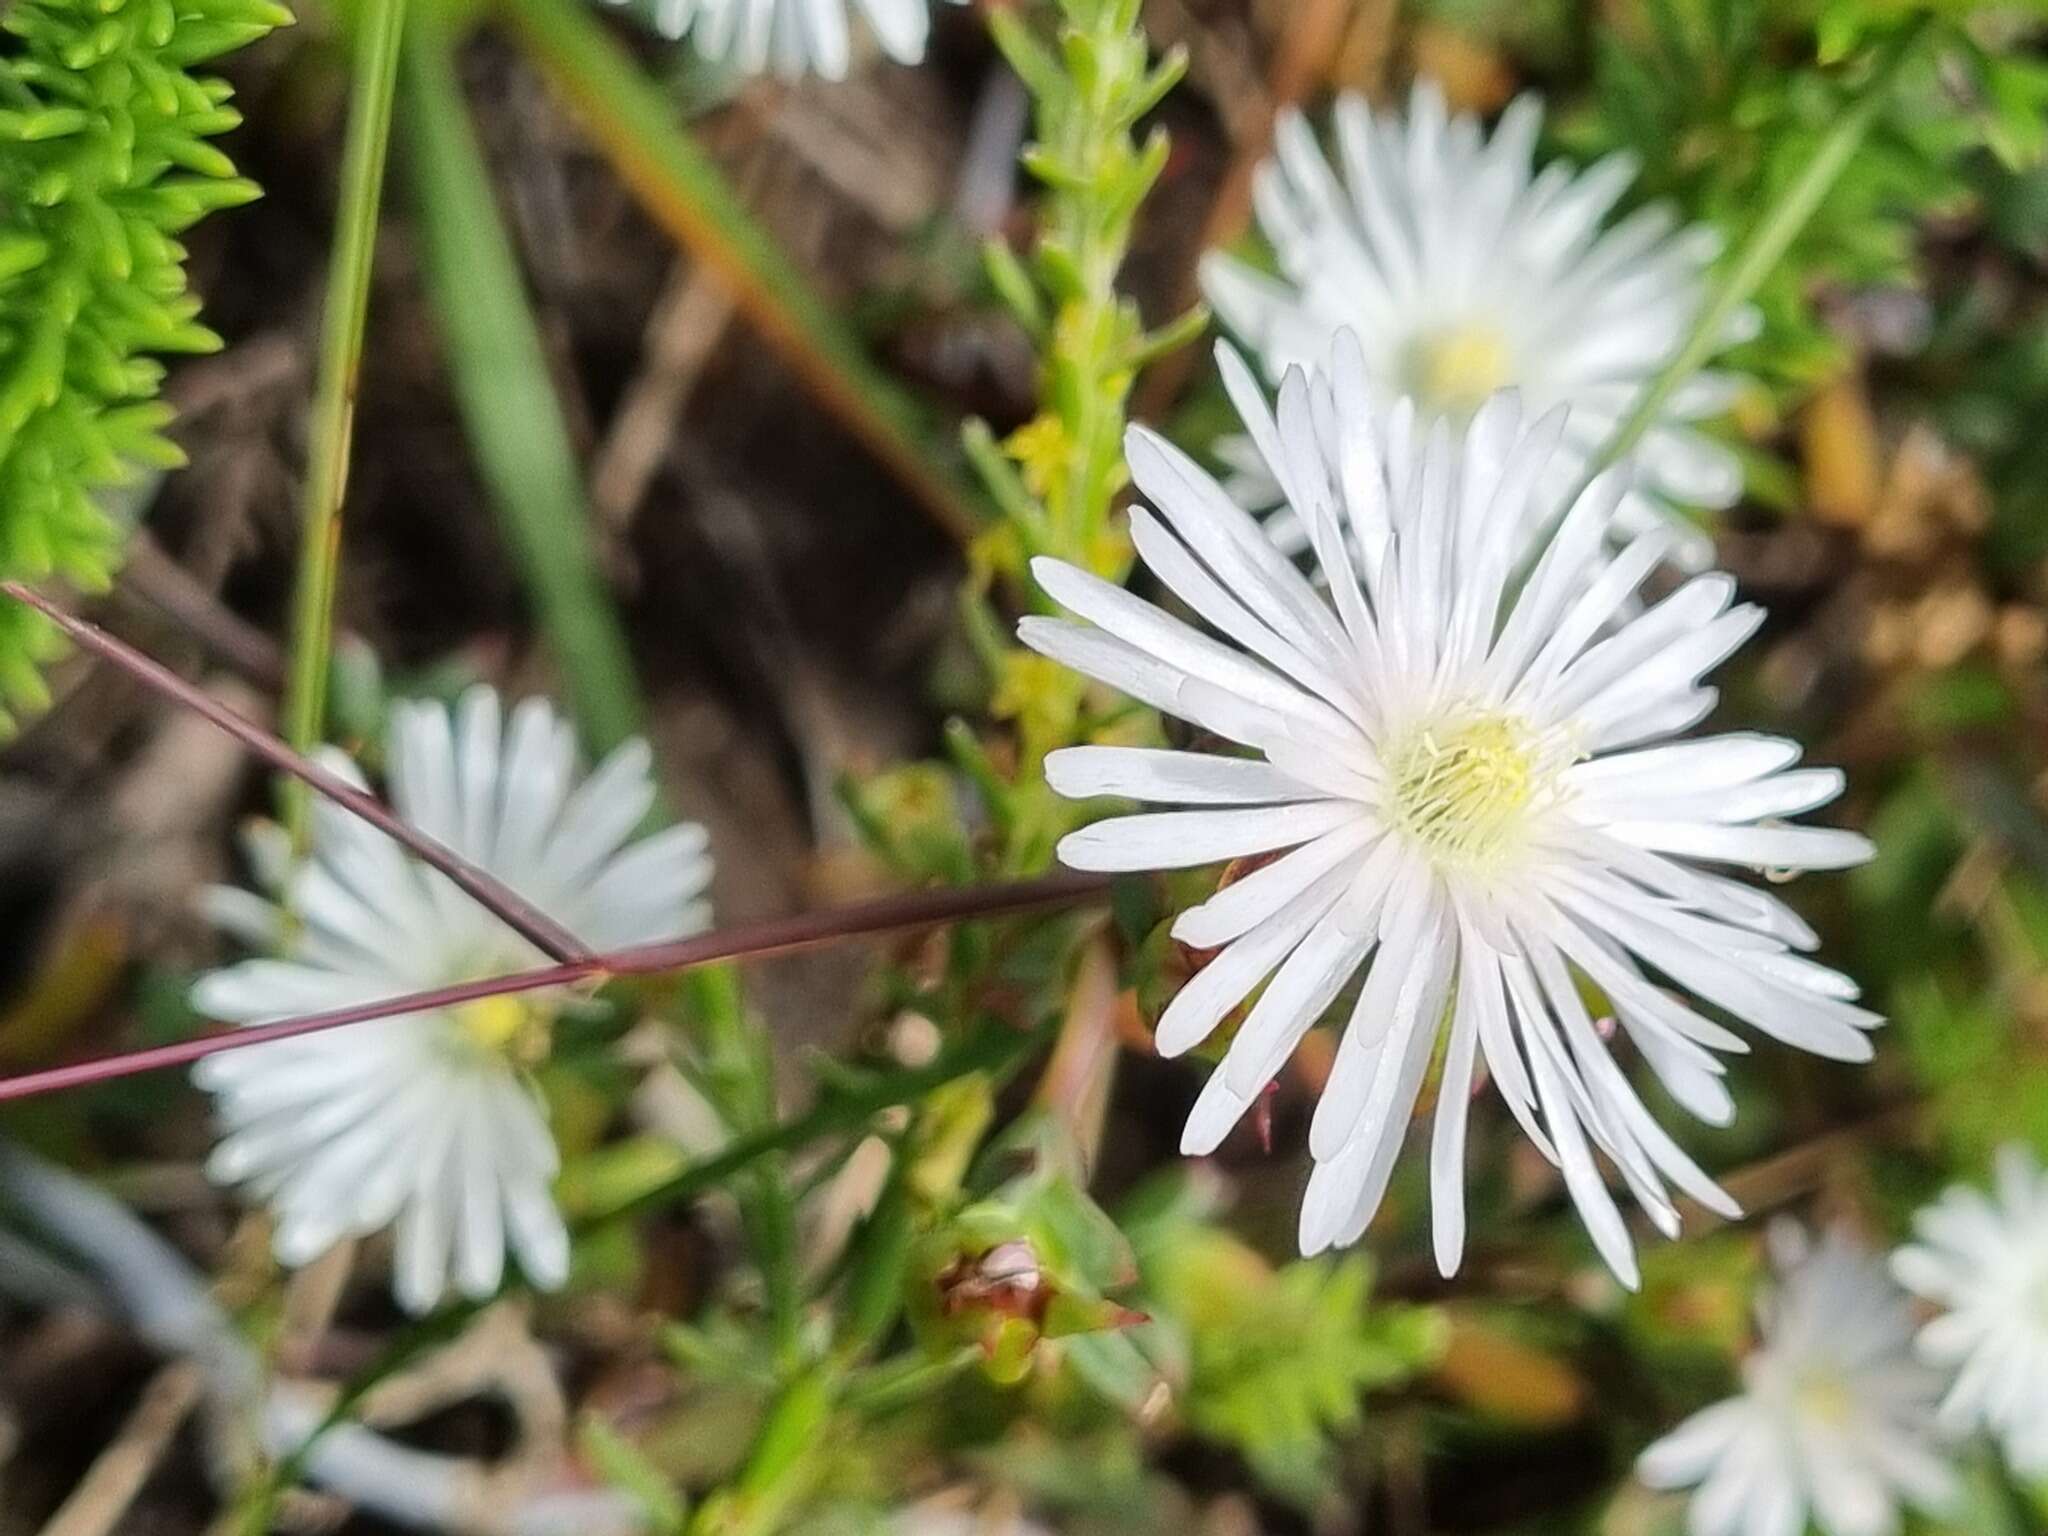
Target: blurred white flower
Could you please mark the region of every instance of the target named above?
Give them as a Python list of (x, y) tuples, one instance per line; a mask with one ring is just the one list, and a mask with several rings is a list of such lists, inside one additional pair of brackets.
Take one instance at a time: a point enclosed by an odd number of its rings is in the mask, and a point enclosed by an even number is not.
[[(1669, 209), (1647, 206), (1608, 228), (1602, 222), (1633, 179), (1634, 166), (1617, 154), (1580, 173), (1561, 163), (1531, 168), (1543, 108), (1533, 96), (1515, 100), (1489, 138), (1472, 116), (1449, 116), (1438, 86), (1417, 84), (1406, 115), (1375, 115), (1358, 96), (1341, 97), (1334, 112), (1338, 170), (1333, 172), (1305, 119), (1292, 112), (1278, 124), (1275, 157), (1260, 168), (1256, 209), (1280, 276), (1213, 252), (1203, 264), (1204, 288), (1222, 320), (1259, 353), (1270, 377), (1320, 361), (1339, 326), (1357, 330), (1376, 399), (1411, 398), (1425, 417), (1461, 424), (1498, 389), (1518, 388), (1532, 416), (1568, 404), (1572, 414), (1543, 478), (1551, 506), (1578, 484), (1594, 456), (1685, 338), (1705, 299), (1705, 271), (1718, 251), (1718, 237), (1706, 227), (1679, 228)], [(1736, 386), (1726, 375), (1703, 373), (1683, 382), (1635, 451), (1639, 482), (1623, 496), (1614, 523), (1623, 536), (1666, 522), (1678, 532), (1673, 556), (1689, 569), (1703, 569), (1712, 559), (1711, 541), (1669, 510), (1672, 503), (1714, 509), (1734, 503), (1743, 485), (1739, 460), (1692, 425), (1727, 408)], [(1755, 316), (1744, 310), (1722, 340), (1727, 344), (1754, 332)], [(1255, 476), (1239, 478), (1244, 495), (1259, 495)]]
[[(211, 1056), (194, 1067), (194, 1081), (214, 1095), (223, 1136), (207, 1167), (216, 1181), (243, 1186), (275, 1212), (278, 1260), (303, 1265), (343, 1238), (396, 1224), (395, 1291), (408, 1309), (427, 1310), (451, 1287), (479, 1299), (498, 1289), (509, 1249), (532, 1284), (552, 1288), (567, 1275), (568, 1237), (550, 1191), (559, 1158), (526, 1069), (546, 1054), (553, 1018), (571, 999), (564, 993), (526, 993), (400, 1016)], [(594, 948), (611, 949), (701, 930), (710, 868), (703, 828), (686, 824), (632, 841), (654, 801), (650, 750), (639, 741), (620, 748), (579, 785), (573, 729), (542, 700), (524, 701), (504, 724), (497, 694), (477, 687), (452, 711), (435, 702), (399, 702), (391, 712), (388, 759), (391, 798), (399, 817), (499, 880)], [(342, 809), (316, 804), (311, 854), (284, 884), (281, 908), (243, 891), (215, 892), (216, 920), (279, 953), (209, 973), (194, 986), (193, 1005), (207, 1016), (247, 1025), (545, 965), (531, 943), (387, 837)], [(356, 776), (348, 760), (329, 752), (329, 766)]]
[(846, 77), (852, 56), (850, 8), (865, 23), (885, 55), (899, 63), (916, 64), (924, 57), (930, 25), (929, 0), (649, 0), (653, 25), (664, 35), (678, 40), (688, 35), (699, 54), (751, 75), (770, 71), (789, 79), (811, 71), (834, 81)]
[(1840, 1232), (1830, 1232), (1816, 1246), (1790, 1221), (1780, 1221), (1768, 1232), (1779, 1282), (1758, 1297), (1756, 1345), (1743, 1364), (1742, 1394), (1698, 1412), (1644, 1452), (1636, 1468), (1643, 1482), (1660, 1489), (1697, 1488), (1690, 1501), (1689, 1536), (1801, 1536), (1810, 1517), (1827, 1536), (1889, 1536), (1900, 1529), (1900, 1504), (1938, 1511), (1954, 1493), (1953, 1472), (1934, 1420), (1941, 1379), (1910, 1355), (1912, 1321), (1906, 1298), (1891, 1283), (1881, 1262)]
[(2048, 1477), (2048, 1179), (2029, 1150), (2015, 1143), (1999, 1151), (1991, 1196), (1969, 1187), (1953, 1187), (1914, 1219), (1918, 1241), (1893, 1255), (1893, 1273), (1907, 1288), (1942, 1307), (1945, 1314), (1924, 1326), (1917, 1341), (1922, 1358), (1953, 1373), (1953, 1382), (1941, 1406), (1944, 1422), (1960, 1431), (1983, 1428), (1997, 1436), (2013, 1469), (2028, 1478)]
[(1081, 870), (1132, 871), (1268, 860), (1176, 920), (1175, 937), (1217, 954), (1170, 1003), (1157, 1027), (1162, 1053), (1187, 1052), (1260, 991), (1189, 1119), (1182, 1146), (1196, 1155), (1214, 1149), (1377, 948), (1314, 1117), (1300, 1243), (1306, 1253), (1358, 1239), (1377, 1209), (1440, 1035), (1448, 1029), (1431, 1155), (1436, 1258), (1449, 1274), (1463, 1251), (1466, 1111), (1480, 1060), (1535, 1144), (1557, 1164), (1604, 1258), (1628, 1284), (1637, 1277), (1629, 1239), (1591, 1151), (1604, 1150), (1660, 1229), (1677, 1230), (1666, 1179), (1720, 1212), (1735, 1208), (1651, 1117), (1611, 1055), (1578, 984), (1594, 982), (1649, 1067), (1683, 1105), (1715, 1124), (1734, 1113), (1714, 1052), (1746, 1049), (1740, 1038), (1649, 979), (1644, 965), (1774, 1038), (1829, 1057), (1866, 1059), (1877, 1016), (1853, 1005), (1853, 983), (1799, 955), (1816, 937), (1771, 894), (1696, 867), (1696, 861), (1785, 870), (1843, 868), (1870, 854), (1859, 834), (1780, 823), (1839, 794), (1839, 770), (1796, 768), (1796, 743), (1744, 733), (1655, 746), (1705, 716), (1716, 697), (1699, 679), (1741, 645), (1762, 617), (1721, 573), (1698, 577), (1634, 618), (1623, 609), (1673, 538), (1656, 526), (1611, 555), (1605, 538), (1628, 481), (1610, 471), (1576, 502), (1524, 586), (1511, 588), (1519, 545), (1499, 529), (1538, 501), (1565, 426), (1559, 410), (1525, 429), (1513, 397), (1495, 397), (1464, 428), (1375, 409), (1356, 340), (1341, 332), (1329, 374), (1286, 378), (1275, 421), (1245, 363), (1224, 348), (1222, 371), (1245, 424), (1313, 540), (1321, 571), (1305, 577), (1193, 461), (1142, 429), (1127, 441), (1132, 475), (1154, 510), (1134, 509), (1131, 530), (1143, 563), (1222, 640), (1117, 587), (1055, 560), (1033, 565), (1043, 589), (1084, 621), (1026, 618), (1024, 644), (1248, 752), (1248, 756), (1088, 745), (1052, 754), (1047, 773), (1055, 790), (1192, 808), (1109, 818), (1065, 838), (1059, 856)]

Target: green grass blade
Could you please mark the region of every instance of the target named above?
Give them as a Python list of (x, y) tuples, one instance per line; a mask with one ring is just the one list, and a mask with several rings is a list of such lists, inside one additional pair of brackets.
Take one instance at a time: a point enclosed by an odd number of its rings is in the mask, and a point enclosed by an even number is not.
[(944, 530), (964, 541), (980, 531), (980, 500), (936, 446), (926, 410), (867, 357), (859, 342), (768, 233), (757, 224), (719, 169), (677, 123), (675, 107), (577, 0), (502, 0), (529, 54), (579, 116), (585, 128), (653, 220), (718, 273), (742, 313), (819, 403), (882, 464)]
[(1890, 98), (1899, 76), (1929, 29), (1931, 18), (1923, 17), (1903, 27), (1882, 49), (1858, 95), (1833, 123), (1811, 159), (1743, 242), (1681, 345), (1589, 465), (1586, 482), (1630, 452), (1653, 425), (1678, 386), (1699, 370), (1720, 346), (1729, 321), (1771, 273), (1850, 162)]
[(449, 37), (436, 17), (420, 16), (408, 31), (404, 62), (404, 119), (427, 284), (441, 326), (455, 391), (473, 450), (533, 599), (549, 650), (565, 676), (585, 743), (594, 752), (606, 751), (641, 730), (641, 706), (628, 646), (597, 563), (585, 490), (511, 245), (495, 205), (479, 145), (462, 103)]
[[(405, 0), (365, 0), (354, 45), (352, 86), (335, 239), (331, 248), (302, 512), (302, 528), (284, 717), (286, 739), (297, 752), (310, 752), (323, 740), (345, 493), (379, 211), (390, 138)], [(310, 806), (309, 792), (297, 779), (282, 784), (283, 816), (295, 847), (304, 847)]]

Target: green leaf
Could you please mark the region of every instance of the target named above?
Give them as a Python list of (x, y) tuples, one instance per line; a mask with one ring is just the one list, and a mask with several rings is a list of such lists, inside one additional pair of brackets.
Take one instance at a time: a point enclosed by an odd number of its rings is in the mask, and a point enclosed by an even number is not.
[[(302, 495), (300, 543), (284, 721), (285, 739), (300, 753), (314, 752), (326, 738), (326, 695), (331, 669), (334, 611), (341, 556), (341, 517), (369, 300), (371, 273), (389, 142), (407, 0), (367, 0), (355, 38), (351, 94), (336, 231), (329, 255), (316, 390), (309, 433), (311, 443)], [(295, 847), (304, 850), (310, 832), (311, 790), (301, 780), (284, 776), (280, 785), (284, 824)]]
[(669, 1481), (640, 1451), (599, 1418), (587, 1413), (577, 1420), (577, 1445), (604, 1480), (632, 1498), (646, 1518), (651, 1536), (678, 1536), (685, 1526), (688, 1513), (687, 1503)]
[(503, 0), (534, 61), (571, 103), (593, 139), (652, 218), (718, 273), (743, 314), (818, 401), (887, 468), (941, 527), (965, 542), (982, 522), (972, 494), (944, 459), (934, 454), (928, 412), (867, 357), (860, 343), (746, 208), (719, 169), (679, 126), (673, 104), (575, 0)]
[(583, 738), (594, 752), (608, 751), (641, 731), (641, 709), (631, 656), (598, 567), (582, 480), (513, 252), (495, 205), (474, 131), (464, 112), (447, 38), (430, 15), (421, 15), (406, 36), (403, 113), (422, 235), (425, 273), (471, 445), (539, 614), (550, 651), (565, 674)]

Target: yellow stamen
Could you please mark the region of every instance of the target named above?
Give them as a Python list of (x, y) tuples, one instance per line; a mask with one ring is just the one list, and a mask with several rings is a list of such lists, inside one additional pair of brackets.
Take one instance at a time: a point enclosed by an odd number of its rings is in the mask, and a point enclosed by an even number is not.
[(1467, 417), (1492, 394), (1511, 382), (1514, 364), (1505, 338), (1497, 328), (1480, 323), (1453, 327), (1419, 339), (1412, 345), (1408, 371), (1410, 388), (1424, 406), (1442, 415)]
[(545, 1057), (549, 1041), (552, 1014), (521, 995), (500, 995), (479, 999), (453, 1008), (453, 1015), (469, 1042), (484, 1052), (501, 1056), (521, 1065), (530, 1065)]
[(1798, 1402), (1803, 1412), (1817, 1422), (1838, 1426), (1848, 1421), (1854, 1406), (1854, 1399), (1846, 1384), (1833, 1373), (1814, 1373), (1801, 1380), (1796, 1390)]
[(1536, 744), (1520, 721), (1504, 716), (1485, 716), (1415, 729), (1389, 756), (1392, 820), (1435, 859), (1462, 864), (1490, 860), (1513, 840), (1538, 789)]

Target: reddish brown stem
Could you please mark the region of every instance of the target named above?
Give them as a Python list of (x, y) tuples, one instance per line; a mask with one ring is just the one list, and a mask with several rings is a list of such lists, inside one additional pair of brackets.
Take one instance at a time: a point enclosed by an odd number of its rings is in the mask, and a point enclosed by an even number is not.
[(150, 658), (96, 626), (62, 610), (45, 597), (18, 582), (4, 582), (0, 592), (43, 613), (77, 645), (109, 661), (149, 687), (209, 720), (280, 772), (291, 775), (401, 844), (557, 962), (589, 960), (591, 952), (580, 940), (499, 881), (396, 816), (376, 798), (301, 755), (280, 740)]
[(397, 996), (380, 1001), (211, 1034), (163, 1046), (112, 1055), (0, 1079), (0, 1102), (87, 1085), (161, 1068), (184, 1065), (214, 1054), (387, 1017), (610, 976), (641, 976), (674, 972), (716, 962), (756, 959), (847, 939), (1087, 901), (1106, 896), (1112, 883), (1104, 876), (1060, 874), (1029, 881), (903, 893), (821, 912), (766, 920), (705, 934), (581, 958), (533, 970)]
[(272, 695), (282, 690), (287, 671), (283, 655), (269, 636), (226, 608), (217, 596), (164, 550), (146, 530), (137, 530), (130, 538), (120, 579), (121, 586), (171, 619), (224, 664)]

